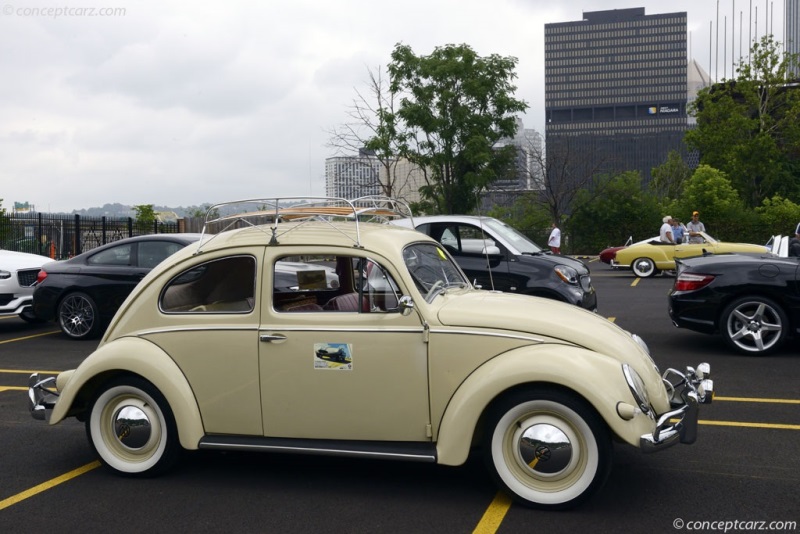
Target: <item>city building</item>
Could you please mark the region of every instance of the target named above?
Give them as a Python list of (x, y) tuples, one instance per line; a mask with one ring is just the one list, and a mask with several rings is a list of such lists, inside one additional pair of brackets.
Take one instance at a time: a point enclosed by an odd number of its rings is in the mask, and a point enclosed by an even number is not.
[[(800, 0), (784, 0), (784, 37), (785, 53), (799, 55), (800, 53)], [(800, 66), (795, 62), (794, 67), (795, 77), (800, 77)]]
[(325, 165), (326, 196), (350, 199), (371, 195), (378, 195), (382, 194), (379, 180), (381, 164), (369, 151), (361, 149), (358, 156), (342, 156), (326, 158)]
[(544, 159), (543, 144), (541, 135), (533, 129), (526, 129), (521, 119), (516, 119), (517, 129), (515, 137), (498, 142), (498, 147), (512, 145), (516, 147), (517, 151), (516, 171), (513, 177), (497, 180), (490, 186), (489, 190), (539, 190), (544, 187), (543, 168), (542, 163)]
[[(548, 156), (548, 179), (553, 178), (549, 163), (561, 157), (560, 167), (573, 165), (575, 173), (615, 173), (638, 169), (645, 183), (649, 181), (652, 168), (663, 163), (670, 151), (675, 150), (688, 159), (683, 137), (689, 125), (687, 110), (688, 93), (687, 16), (686, 12), (646, 15), (644, 7), (603, 11), (584, 12), (582, 20), (545, 24), (545, 138)], [(708, 75), (695, 73), (695, 79)]]

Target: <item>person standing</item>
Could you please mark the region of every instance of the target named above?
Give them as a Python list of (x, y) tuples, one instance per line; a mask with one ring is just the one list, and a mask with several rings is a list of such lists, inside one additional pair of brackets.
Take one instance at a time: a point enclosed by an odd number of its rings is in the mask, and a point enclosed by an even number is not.
[(664, 243), (669, 243), (674, 244), (675, 242), (673, 238), (672, 229), (672, 216), (666, 216), (662, 219), (663, 223), (659, 232), (660, 241)]
[(686, 226), (688, 231), (689, 239), (689, 243), (701, 244), (704, 242), (703, 238), (699, 232), (705, 232), (705, 228), (703, 223), (699, 221), (699, 211), (693, 211), (691, 220)]
[(685, 232), (685, 228), (681, 221), (677, 219), (673, 219), (672, 225), (672, 229), (673, 237), (675, 244), (682, 244)]
[(552, 229), (548, 241), (548, 245), (554, 254), (560, 254), (561, 231), (554, 222), (551, 226)]

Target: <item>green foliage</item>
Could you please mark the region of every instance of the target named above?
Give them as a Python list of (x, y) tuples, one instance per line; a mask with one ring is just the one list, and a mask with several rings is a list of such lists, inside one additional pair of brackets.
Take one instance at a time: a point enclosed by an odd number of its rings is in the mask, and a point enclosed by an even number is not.
[(792, 235), (800, 222), (800, 205), (793, 202), (778, 195), (776, 195), (770, 199), (765, 199), (760, 207), (755, 208), (755, 212), (759, 215), (762, 227), (771, 235)]
[(541, 246), (547, 242), (553, 220), (546, 206), (534, 200), (536, 192), (527, 192), (520, 195), (511, 206), (496, 206), (489, 211), (488, 215), (506, 222)]
[(692, 174), (691, 170), (677, 151), (673, 150), (668, 153), (666, 161), (661, 165), (653, 168), (651, 171), (652, 178), (649, 184), (649, 188), (658, 199), (662, 201), (666, 200), (677, 199), (682, 191), (685, 183)]
[(684, 139), (689, 147), (700, 151), (702, 163), (725, 172), (748, 206), (755, 207), (764, 199), (776, 194), (792, 199), (800, 198), (800, 186), (796, 177), (800, 155), (800, 90), (787, 86), (794, 74), (790, 72), (791, 63), (797, 59), (791, 54), (781, 54), (781, 46), (769, 34), (752, 46), (750, 59), (739, 64), (736, 79), (702, 89), (690, 109), (697, 119), (697, 128), (688, 131)]
[[(514, 147), (496, 148), (501, 139), (512, 137), (516, 131), (515, 114), (528, 108), (524, 101), (513, 99), (516, 58), (495, 55), (480, 57), (467, 44), (438, 47), (429, 56), (417, 56), (409, 46), (397, 44), (392, 54), (392, 60), (388, 67), (391, 93), (403, 94), (397, 114), (380, 117), (388, 130), (380, 133), (398, 135), (401, 155), (424, 171), (427, 184), (420, 189), (420, 194), (429, 207), (428, 213), (469, 213), (477, 205), (479, 192), (500, 176), (507, 177), (514, 164), (515, 152)], [(385, 140), (376, 139), (375, 148), (379, 148)], [(403, 125), (402, 134), (398, 124), (401, 120)]]
[(134, 225), (138, 233), (151, 233), (156, 221), (156, 217), (154, 209), (154, 205), (150, 204), (145, 205), (137, 205), (133, 206), (133, 209), (136, 213), (136, 217)]
[(5, 208), (1, 205), (4, 199), (0, 198), (0, 242), (4, 242), (11, 237), (11, 223), (9, 217), (7, 216)]
[(610, 179), (604, 185), (604, 194), (590, 202), (581, 203), (567, 223), (567, 231), (572, 237), (572, 248), (576, 252), (597, 254), (603, 248), (624, 244), (630, 236), (636, 241), (651, 237), (657, 233), (663, 216), (657, 198), (649, 191), (643, 189), (641, 175), (636, 171), (628, 171)]
[(192, 218), (206, 219), (207, 214), (210, 221), (211, 220), (219, 218), (220, 216), (219, 210), (216, 208), (209, 213), (209, 209), (212, 205), (207, 203), (198, 207), (188, 210), (187, 215)]

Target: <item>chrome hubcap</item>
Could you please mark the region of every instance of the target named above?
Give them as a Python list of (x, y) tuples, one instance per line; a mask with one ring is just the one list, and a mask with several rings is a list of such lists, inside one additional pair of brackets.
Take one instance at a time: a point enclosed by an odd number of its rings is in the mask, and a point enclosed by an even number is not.
[(523, 421), (515, 434), (516, 448), (515, 452), (522, 467), (533, 475), (540, 477), (554, 475), (562, 472), (569, 467), (573, 459), (573, 445), (569, 437), (559, 428), (552, 424), (533, 421)]
[(113, 418), (113, 422), (115, 435), (120, 444), (129, 449), (139, 449), (145, 446), (152, 436), (152, 427), (151, 422), (147, 414), (137, 406), (130, 405), (126, 405), (117, 410)]

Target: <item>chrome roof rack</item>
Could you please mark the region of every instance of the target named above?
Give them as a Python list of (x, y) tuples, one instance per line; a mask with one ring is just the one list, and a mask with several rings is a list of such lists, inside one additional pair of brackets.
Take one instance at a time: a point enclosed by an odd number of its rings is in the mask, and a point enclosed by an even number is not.
[[(299, 227), (298, 225), (293, 225), (280, 232), (280, 223), (318, 221), (325, 222), (353, 241), (355, 248), (362, 248), (359, 222), (375, 222), (384, 223), (397, 218), (413, 218), (410, 207), (403, 201), (385, 196), (365, 196), (350, 200), (336, 197), (278, 197), (245, 199), (220, 203), (211, 206), (207, 209), (204, 223), (196, 254), (220, 233), (234, 229), (250, 226), (262, 231), (270, 238), (269, 245), (278, 245), (278, 237)], [(330, 223), (336, 221), (354, 221), (355, 238), (346, 234), (339, 228)], [(226, 207), (228, 212), (232, 209), (243, 209), (240, 213), (222, 216), (217, 215)], [(203, 240), (206, 234), (213, 235), (207, 240)]]

